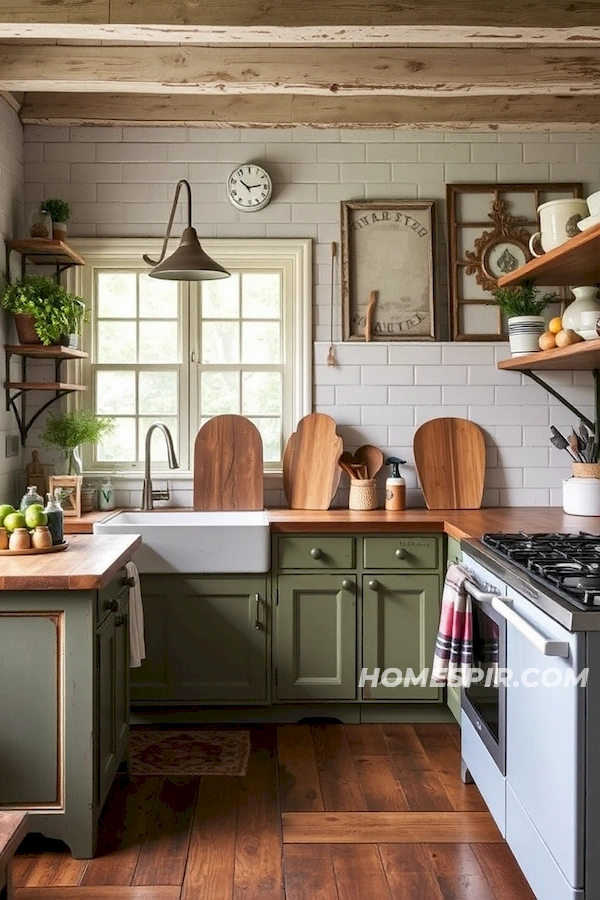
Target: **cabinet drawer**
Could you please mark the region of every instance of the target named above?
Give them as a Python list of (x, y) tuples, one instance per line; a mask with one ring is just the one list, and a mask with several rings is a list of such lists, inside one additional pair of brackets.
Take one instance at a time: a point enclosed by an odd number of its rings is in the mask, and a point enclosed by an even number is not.
[(343, 536), (335, 537), (327, 536), (287, 536), (279, 538), (278, 549), (278, 563), (279, 569), (351, 569), (355, 567), (355, 539), (350, 536)]
[(122, 568), (106, 587), (100, 589), (97, 593), (97, 623), (99, 623), (111, 612), (123, 612), (127, 605), (129, 594), (129, 589), (126, 582), (127, 574), (125, 568)]
[(415, 536), (399, 535), (395, 537), (388, 537), (370, 536), (364, 538), (364, 568), (383, 569), (438, 569), (439, 538), (431, 536)]

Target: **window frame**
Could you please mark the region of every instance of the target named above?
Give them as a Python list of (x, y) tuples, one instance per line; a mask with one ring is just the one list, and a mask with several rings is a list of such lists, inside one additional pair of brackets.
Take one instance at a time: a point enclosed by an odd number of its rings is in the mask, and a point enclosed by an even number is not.
[[(281, 268), (283, 275), (283, 328), (284, 346), (283, 447), (300, 419), (312, 409), (312, 240), (308, 238), (217, 238), (202, 240), (203, 249), (226, 268), (260, 268), (269, 267)], [(180, 469), (169, 472), (169, 478), (188, 478), (192, 475), (193, 443), (199, 426), (200, 412), (197, 408), (199, 372), (198, 287), (196, 282), (184, 283), (180, 304), (182, 326), (180, 338), (181, 356), (180, 368), (179, 455)], [(143, 253), (159, 256), (162, 242), (157, 238), (70, 238), (70, 246), (86, 259), (86, 266), (70, 268), (66, 274), (67, 289), (84, 297), (89, 307), (95, 268), (113, 268), (144, 267)], [(67, 399), (70, 407), (92, 402), (94, 397), (92, 357), (94, 316), (92, 311), (89, 323), (84, 326), (82, 343), (90, 358), (69, 363), (76, 377), (88, 390)], [(143, 462), (129, 464), (93, 463), (91, 447), (84, 446), (84, 474), (92, 476), (110, 473), (116, 477), (143, 475)], [(265, 472), (281, 472), (281, 463), (265, 464)], [(179, 243), (177, 239), (170, 242), (167, 253), (173, 252)], [(144, 364), (126, 364), (137, 371), (145, 369)]]

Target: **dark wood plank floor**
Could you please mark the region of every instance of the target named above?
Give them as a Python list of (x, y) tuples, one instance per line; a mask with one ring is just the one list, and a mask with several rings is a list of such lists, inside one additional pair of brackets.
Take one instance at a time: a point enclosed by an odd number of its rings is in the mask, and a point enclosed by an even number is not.
[(23, 843), (13, 865), (17, 900), (243, 900), (463, 900), (535, 900), (474, 785), (463, 785), (460, 779), (459, 732), (455, 725), (307, 725), (251, 726), (252, 749), (246, 777), (167, 778), (118, 776), (102, 816), (97, 857), (89, 861), (73, 860), (63, 844), (31, 834)]

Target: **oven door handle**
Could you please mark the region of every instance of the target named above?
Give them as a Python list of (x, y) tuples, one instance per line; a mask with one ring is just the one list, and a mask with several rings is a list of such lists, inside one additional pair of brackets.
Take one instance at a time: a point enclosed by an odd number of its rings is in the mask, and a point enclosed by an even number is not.
[(483, 604), (488, 603), (510, 624), (537, 649), (545, 656), (552, 657), (567, 658), (569, 654), (569, 642), (549, 640), (540, 632), (523, 619), (512, 607), (512, 601), (507, 598), (502, 598), (495, 594), (482, 591), (474, 584), (467, 580), (464, 585), (465, 589), (474, 599)]

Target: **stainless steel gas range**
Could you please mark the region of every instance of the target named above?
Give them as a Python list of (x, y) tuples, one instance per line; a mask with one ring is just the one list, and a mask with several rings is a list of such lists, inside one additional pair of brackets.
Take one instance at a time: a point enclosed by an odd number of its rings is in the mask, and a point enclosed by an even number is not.
[(472, 575), (466, 585), (473, 603), (473, 641), (476, 661), (487, 667), (484, 678), (462, 688), (462, 751), (464, 775), (473, 777), (530, 884), (538, 900), (600, 900), (600, 854), (596, 848), (600, 825), (600, 767), (595, 763), (600, 752), (600, 536), (555, 534), (486, 534), (480, 541), (462, 540), (463, 563)]

